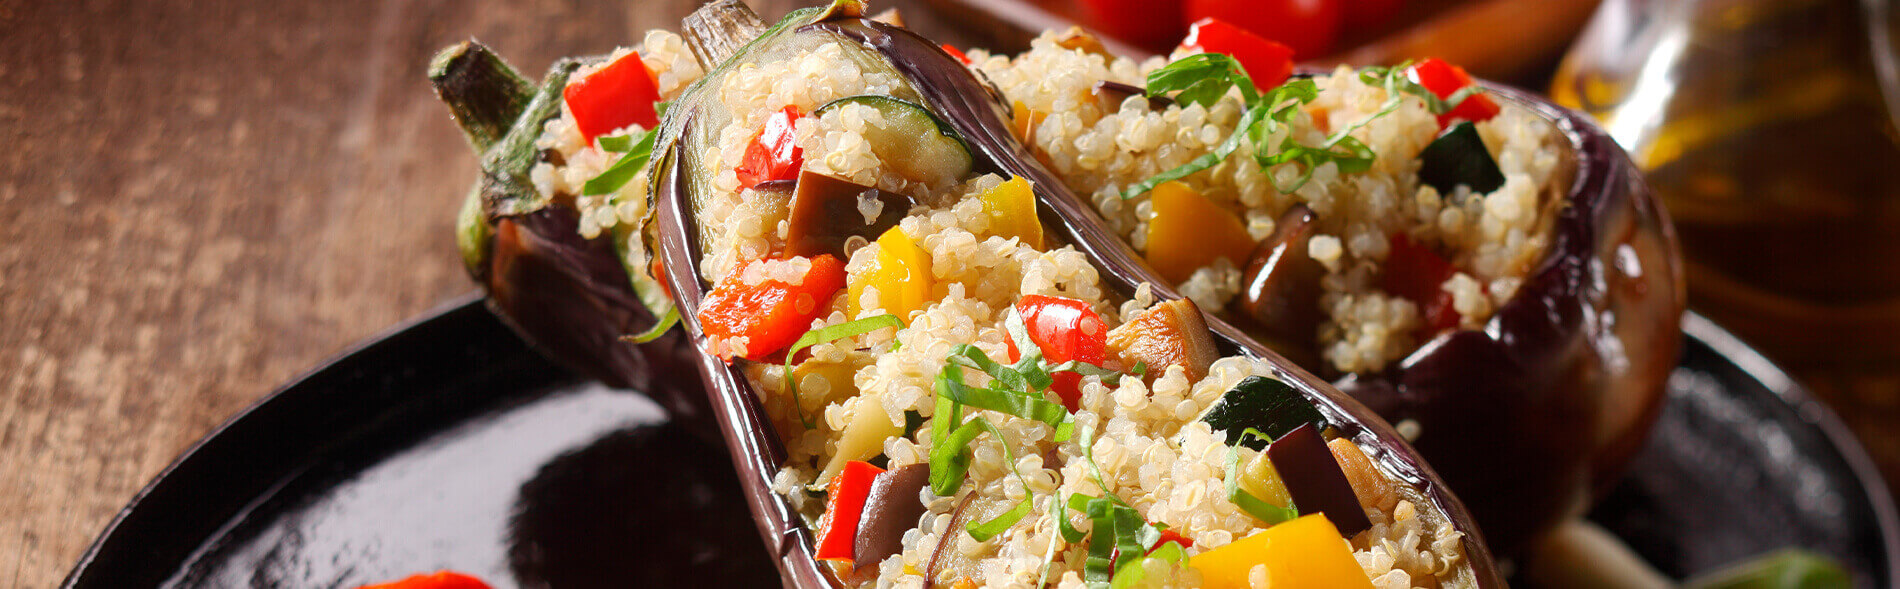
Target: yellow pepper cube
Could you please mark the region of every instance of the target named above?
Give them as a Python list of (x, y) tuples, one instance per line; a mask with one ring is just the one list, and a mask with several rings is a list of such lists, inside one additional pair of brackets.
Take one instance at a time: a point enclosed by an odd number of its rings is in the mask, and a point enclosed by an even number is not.
[(1267, 585), (1276, 589), (1370, 589), (1372, 585), (1336, 528), (1323, 514), (1316, 513), (1276, 525), (1266, 530), (1189, 558), (1188, 564), (1202, 572), (1205, 587), (1209, 589), (1246, 589), (1250, 586), (1248, 575), (1255, 566), (1265, 565)]
[(1001, 236), (1018, 238), (1024, 244), (1039, 250), (1044, 248), (1043, 229), (1038, 218), (1037, 203), (1033, 188), (1027, 179), (1017, 176), (980, 194), (980, 198), (989, 219), (991, 232)]
[(887, 312), (909, 321), (914, 313), (922, 310), (931, 299), (930, 294), (934, 282), (931, 272), (931, 256), (898, 227), (892, 227), (877, 240), (878, 251), (873, 266), (860, 275), (848, 278), (849, 313), (855, 318), (862, 314), (862, 296), (866, 287), (875, 288), (879, 294), (879, 306)]
[(1213, 264), (1217, 259), (1228, 258), (1236, 267), (1245, 268), (1257, 244), (1238, 215), (1212, 202), (1182, 182), (1170, 181), (1157, 186), (1150, 192), (1153, 215), (1148, 227), (1145, 258), (1164, 278), (1177, 283), (1184, 281), (1197, 269)]

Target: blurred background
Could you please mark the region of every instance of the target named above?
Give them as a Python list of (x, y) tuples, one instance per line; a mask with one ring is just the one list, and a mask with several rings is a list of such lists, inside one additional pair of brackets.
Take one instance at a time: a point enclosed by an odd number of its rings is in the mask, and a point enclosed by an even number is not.
[[(475, 36), (528, 72), (541, 72), (556, 56), (602, 53), (656, 27), (673, 27), (698, 1), (587, 2), (552, 0), (123, 1), (0, 2), (0, 316), (0, 586), (54, 586), (112, 515), (182, 450), (245, 406), (346, 347), (473, 288), (457, 264), (451, 221), (476, 163), (422, 75), (428, 56), (448, 43)], [(1692, 309), (1735, 331), (1834, 406), (1893, 480), (1900, 480), (1900, 159), (1894, 120), (1900, 95), (1890, 6), (1878, 0), (1200, 0), (1177, 3), (1119, 0), (912, 0), (898, 3), (914, 29), (949, 44), (1017, 50), (1037, 31), (1078, 22), (1115, 37), (1121, 52), (1167, 52), (1194, 18), (1213, 14), (1283, 39), (1311, 62), (1386, 63), (1433, 55), (1465, 66), (1472, 74), (1536, 90), (1597, 116), (1645, 169), (1676, 220), (1687, 255)], [(757, 0), (759, 11), (771, 19), (800, 3)]]

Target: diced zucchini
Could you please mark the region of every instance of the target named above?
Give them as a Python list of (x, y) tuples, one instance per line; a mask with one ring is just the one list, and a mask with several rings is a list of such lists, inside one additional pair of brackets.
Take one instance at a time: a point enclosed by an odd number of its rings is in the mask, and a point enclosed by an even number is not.
[[(1276, 439), (1302, 425), (1324, 426), (1325, 419), (1312, 404), (1286, 383), (1270, 378), (1251, 376), (1239, 382), (1204, 412), (1200, 420), (1208, 423), (1215, 431), (1226, 432), (1226, 441), (1230, 444), (1242, 443), (1242, 434), (1248, 429), (1255, 429), (1271, 439)], [(1255, 438), (1243, 442), (1247, 447), (1259, 450), (1266, 447), (1268, 440)]]
[(1505, 179), (1492, 155), (1483, 142), (1473, 123), (1467, 121), (1451, 126), (1420, 153), (1421, 167), (1419, 174), (1422, 182), (1435, 188), (1442, 194), (1450, 195), (1458, 184), (1466, 185), (1476, 194), (1487, 194), (1500, 188)]
[(837, 99), (812, 112), (814, 116), (822, 116), (827, 112), (851, 103), (871, 108), (882, 114), (882, 124), (868, 126), (865, 139), (883, 163), (907, 179), (927, 182), (941, 178), (959, 180), (967, 176), (973, 168), (974, 160), (968, 147), (952, 127), (921, 105), (885, 95), (861, 95)]

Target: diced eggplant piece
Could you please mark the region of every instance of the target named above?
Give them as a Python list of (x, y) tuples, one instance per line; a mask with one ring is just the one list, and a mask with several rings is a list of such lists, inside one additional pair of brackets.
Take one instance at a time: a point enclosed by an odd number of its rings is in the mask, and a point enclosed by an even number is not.
[(1190, 381), (1198, 381), (1206, 375), (1209, 368), (1218, 355), (1213, 338), (1198, 308), (1187, 298), (1157, 304), (1130, 321), (1110, 331), (1105, 339), (1109, 348), (1128, 368), (1142, 362), (1147, 368), (1146, 374), (1151, 377), (1161, 374), (1168, 366), (1181, 365)]
[(848, 104), (855, 104), (875, 109), (881, 116), (882, 122), (868, 125), (863, 137), (883, 163), (907, 179), (921, 181), (942, 177), (961, 179), (971, 172), (973, 161), (969, 148), (950, 125), (920, 105), (891, 96), (877, 95), (861, 95), (837, 99), (813, 111), (813, 116), (819, 116)]
[(860, 518), (854, 553), (856, 568), (873, 565), (902, 550), (902, 537), (907, 530), (915, 528), (926, 507), (920, 500), (920, 492), (928, 484), (928, 464), (911, 464), (879, 474), (874, 480)]
[(807, 170), (801, 172), (791, 199), (788, 231), (786, 239), (787, 255), (807, 257), (828, 254), (848, 260), (845, 244), (852, 236), (872, 240), (900, 222), (915, 203), (910, 197), (880, 190)]
[(1309, 255), (1308, 244), (1314, 233), (1317, 215), (1304, 204), (1296, 204), (1283, 213), (1276, 223), (1274, 233), (1261, 243), (1253, 253), (1243, 274), (1240, 311), (1254, 324), (1248, 326), (1249, 333), (1301, 365), (1316, 366), (1319, 354), (1313, 345), (1321, 316), (1319, 297), (1321, 293), (1320, 281), (1324, 268)]
[(1081, 51), (1088, 54), (1097, 55), (1110, 60), (1114, 57), (1100, 38), (1079, 26), (1072, 26), (1056, 37), (1055, 44), (1060, 47), (1067, 49)]
[(1199, 420), (1208, 423), (1214, 431), (1226, 432), (1228, 444), (1241, 444), (1257, 450), (1267, 447), (1267, 441), (1253, 438), (1242, 441), (1243, 432), (1253, 428), (1271, 439), (1277, 439), (1300, 427), (1325, 425), (1326, 421), (1311, 402), (1285, 382), (1260, 376), (1250, 376), (1240, 381), (1204, 412)]
[(1321, 512), (1337, 526), (1340, 533), (1349, 538), (1369, 528), (1371, 524), (1348, 479), (1334, 458), (1318, 428), (1312, 424), (1303, 424), (1273, 441), (1267, 448), (1267, 453), (1299, 512), (1303, 515)]
[(1504, 183), (1504, 177), (1492, 155), (1488, 150), (1472, 122), (1466, 121), (1452, 126), (1446, 130), (1420, 153), (1420, 181), (1435, 188), (1441, 194), (1450, 195), (1458, 184), (1468, 186), (1476, 194), (1487, 194), (1496, 190)]
[(1327, 445), (1357, 494), (1362, 505), (1371, 508), (1378, 508), (1390, 514), (1395, 507), (1400, 495), (1392, 482), (1383, 475), (1357, 445), (1350, 440), (1337, 438), (1329, 441)]
[[(1126, 98), (1133, 96), (1146, 96), (1146, 90), (1137, 86), (1107, 80), (1103, 80), (1096, 83), (1091, 89), (1091, 93), (1097, 104), (1104, 112), (1111, 113), (1118, 112)], [(1168, 106), (1172, 104), (1172, 100), (1164, 96), (1146, 97), (1150, 110), (1164, 110)]]

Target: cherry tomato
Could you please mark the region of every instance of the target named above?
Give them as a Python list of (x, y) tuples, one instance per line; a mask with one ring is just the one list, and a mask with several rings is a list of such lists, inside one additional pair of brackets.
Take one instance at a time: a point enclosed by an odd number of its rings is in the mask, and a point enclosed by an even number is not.
[(1153, 49), (1163, 49), (1180, 38), (1185, 30), (1187, 20), (1183, 18), (1180, 4), (1172, 1), (1132, 0), (1081, 0), (1086, 23), (1090, 23), (1092, 28), (1124, 41)]
[(1189, 22), (1211, 17), (1227, 22), (1265, 38), (1282, 43), (1291, 48), (1295, 59), (1313, 59), (1329, 53), (1338, 34), (1341, 20), (1340, 0), (1187, 0), (1186, 15)]
[(491, 589), (488, 585), (474, 577), (457, 572), (444, 570), (429, 574), (417, 574), (395, 582), (364, 585), (358, 589)]
[(1342, 0), (1342, 26), (1348, 30), (1362, 28), (1378, 27), (1385, 24), (1392, 19), (1403, 6), (1405, 0)]
[(1181, 43), (1181, 48), (1226, 54), (1239, 62), (1259, 90), (1266, 91), (1283, 84), (1291, 74), (1293, 67), (1293, 51), (1286, 45), (1266, 39), (1219, 19), (1205, 18), (1194, 23)]

